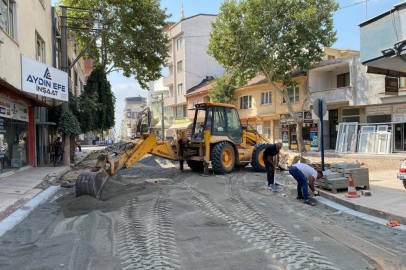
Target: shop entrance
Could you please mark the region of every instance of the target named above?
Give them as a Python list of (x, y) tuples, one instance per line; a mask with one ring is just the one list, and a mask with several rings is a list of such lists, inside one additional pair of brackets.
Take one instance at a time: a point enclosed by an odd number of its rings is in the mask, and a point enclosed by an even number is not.
[(397, 151), (406, 151), (405, 142), (405, 131), (406, 125), (403, 123), (396, 123), (398, 124), (394, 124), (394, 150)]

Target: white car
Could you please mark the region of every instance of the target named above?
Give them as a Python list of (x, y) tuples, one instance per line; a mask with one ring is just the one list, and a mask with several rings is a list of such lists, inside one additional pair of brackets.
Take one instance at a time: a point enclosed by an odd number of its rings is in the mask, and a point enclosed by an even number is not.
[(403, 184), (406, 189), (406, 158), (402, 163), (399, 170), (397, 178), (402, 181), (403, 181)]

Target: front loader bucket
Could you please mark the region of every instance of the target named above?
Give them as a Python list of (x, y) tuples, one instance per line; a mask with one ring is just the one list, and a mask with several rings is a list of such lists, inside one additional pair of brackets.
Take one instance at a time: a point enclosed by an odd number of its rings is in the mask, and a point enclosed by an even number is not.
[(84, 195), (88, 195), (94, 197), (99, 200), (101, 200), (103, 190), (107, 185), (108, 175), (101, 171), (96, 171), (98, 172), (84, 172), (79, 175), (76, 182), (76, 197), (78, 197)]

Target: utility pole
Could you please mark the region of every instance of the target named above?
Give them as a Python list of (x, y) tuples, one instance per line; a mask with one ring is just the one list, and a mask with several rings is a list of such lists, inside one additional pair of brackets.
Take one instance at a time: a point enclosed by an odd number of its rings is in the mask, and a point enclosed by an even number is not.
[(161, 122), (162, 136), (162, 140), (166, 139), (165, 138), (165, 133), (164, 118), (164, 104), (163, 93), (161, 93), (161, 115), (162, 113), (161, 118)]
[(367, 6), (368, 0), (364, 1), (366, 2), (366, 11), (365, 9), (366, 21), (367, 19), (367, 12), (368, 4)]
[[(62, 17), (61, 18), (61, 61), (62, 71), (68, 72), (69, 71), (68, 67), (67, 38), (67, 7), (65, 6), (61, 6)], [(63, 139), (62, 137), (63, 143), (63, 165), (66, 166), (70, 166), (70, 136), (66, 134), (63, 134)], [(69, 111), (69, 101), (62, 103), (62, 114)], [(69, 87), (68, 87), (67, 91), (70, 91)], [(68, 80), (68, 84), (69, 86), (69, 81)]]

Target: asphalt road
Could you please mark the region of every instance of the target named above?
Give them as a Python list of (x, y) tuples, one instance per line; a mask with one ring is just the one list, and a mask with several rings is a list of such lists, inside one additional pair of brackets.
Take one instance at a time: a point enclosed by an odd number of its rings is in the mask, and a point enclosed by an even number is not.
[(159, 161), (149, 157), (135, 166), (120, 173), (105, 191), (103, 203), (87, 196), (75, 198), (72, 189), (63, 190), (39, 207), (15, 228), (0, 238), (0, 269), (180, 269), (231, 269), (352, 269), (356, 270), (391, 269), (406, 269), (406, 233), (359, 219), (335, 214), (327, 210), (306, 205), (296, 200), (288, 187), (294, 187), (292, 179), (285, 174), (279, 174), (277, 180), (285, 186), (282, 192), (274, 193), (265, 189), (265, 174), (254, 172), (249, 168), (226, 175), (204, 177), (190, 171), (178, 172), (171, 163)]

